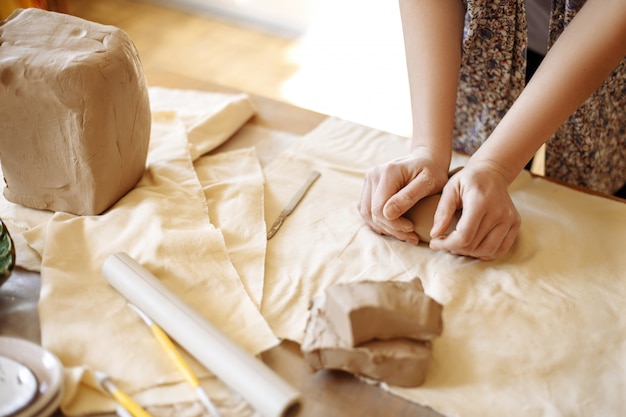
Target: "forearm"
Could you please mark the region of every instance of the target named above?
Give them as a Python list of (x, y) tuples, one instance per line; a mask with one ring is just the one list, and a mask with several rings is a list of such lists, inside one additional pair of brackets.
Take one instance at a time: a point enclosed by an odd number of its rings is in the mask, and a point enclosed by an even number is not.
[(509, 183), (513, 180), (540, 146), (547, 141), (566, 120), (599, 86), (619, 64), (626, 54), (626, 3), (622, 0), (589, 0), (561, 35), (547, 55), (530, 82), (489, 138), (471, 159), (475, 161), (489, 163), (497, 167)]
[(413, 122), (412, 149), (428, 148), (438, 162), (447, 168), (450, 160), (458, 81), (461, 59), (461, 50), (464, 19), (464, 7), (461, 0), (399, 0), (406, 53), (406, 57), (409, 80)]

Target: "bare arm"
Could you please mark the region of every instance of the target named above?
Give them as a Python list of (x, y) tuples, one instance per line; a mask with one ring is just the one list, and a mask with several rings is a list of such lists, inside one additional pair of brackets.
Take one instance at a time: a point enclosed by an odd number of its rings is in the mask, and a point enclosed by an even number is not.
[(417, 244), (419, 240), (410, 221), (400, 216), (425, 196), (441, 191), (446, 181), (451, 155), (457, 88), (460, 69), (462, 38), (465, 11), (461, 0), (399, 0), (405, 46), (413, 114), (413, 137), (410, 154), (370, 170), (366, 177), (358, 209), (366, 224), (377, 233), (391, 235), (398, 239)]
[(400, 6), (409, 80), (413, 122), (413, 135), (412, 150), (421, 147), (429, 148), (446, 170), (449, 164), (451, 152), (457, 91), (461, 60), (462, 39), (465, 10), (461, 0), (400, 0)]
[(535, 74), (518, 99), (482, 147), (477, 151), (472, 159), (477, 161), (495, 165), (508, 182), (512, 181), (535, 152), (599, 86), (619, 64), (626, 55), (626, 2), (622, 0), (589, 0), (564, 31), (549, 52)]
[[(622, 0), (589, 0), (557, 40), (530, 82), (488, 139), (470, 159), (465, 168), (451, 179), (445, 187), (435, 218), (430, 246), (434, 249), (446, 250), (454, 253), (488, 259), (492, 259), (506, 253), (512, 245), (519, 229), (520, 220), (506, 188), (519, 173), (528, 159), (597, 88), (619, 64), (626, 54), (626, 2)], [(442, 236), (455, 211), (459, 207), (463, 207), (463, 213), (455, 231), (448, 236)]]

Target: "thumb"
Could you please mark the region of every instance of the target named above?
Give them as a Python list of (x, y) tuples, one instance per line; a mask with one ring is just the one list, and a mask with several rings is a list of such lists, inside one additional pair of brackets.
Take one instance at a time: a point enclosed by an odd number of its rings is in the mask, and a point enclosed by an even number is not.
[(407, 212), (410, 209), (419, 201), (428, 195), (428, 188), (422, 186), (422, 182), (417, 180), (413, 180), (388, 199), (383, 208), (383, 214), (387, 219), (392, 220), (396, 219)]
[(385, 204), (383, 208), (383, 214), (386, 219), (390, 220), (394, 220), (398, 218), (411, 208), (417, 200), (413, 201), (413, 199), (408, 199), (403, 196), (399, 196), (396, 194), (389, 199)]
[(443, 237), (455, 229), (457, 223), (460, 217), (460, 210), (462, 207), (462, 203), (460, 198), (455, 189), (448, 188), (443, 190), (441, 197), (434, 215), (433, 226), (430, 233), (432, 239)]

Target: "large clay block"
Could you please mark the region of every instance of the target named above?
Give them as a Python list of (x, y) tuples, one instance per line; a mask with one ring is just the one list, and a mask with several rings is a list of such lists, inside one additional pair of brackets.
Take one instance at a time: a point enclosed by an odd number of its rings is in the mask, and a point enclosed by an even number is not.
[(34, 208), (68, 212), (81, 215), (99, 214), (112, 205), (138, 182), (144, 172), (149, 142), (151, 118), (147, 86), (137, 51), (129, 37), (120, 29), (91, 22), (71, 16), (37, 9), (16, 10), (0, 27), (0, 155), (5, 182), (4, 196), (10, 201)]
[(315, 303), (311, 310), (301, 347), (304, 357), (313, 369), (317, 370), (321, 369), (338, 370), (403, 387), (414, 387), (423, 383), (426, 377), (431, 354), (431, 347), (429, 342), (419, 342), (408, 339), (398, 339), (382, 341), (372, 341), (353, 347), (339, 336), (324, 313), (323, 304)]
[(423, 292), (420, 280), (416, 279), (410, 282), (387, 281), (383, 282), (365, 281), (332, 285), (325, 290), (326, 302), (325, 312), (336, 331), (351, 347), (373, 339), (411, 338), (418, 341), (431, 340), (442, 333), (442, 306)]

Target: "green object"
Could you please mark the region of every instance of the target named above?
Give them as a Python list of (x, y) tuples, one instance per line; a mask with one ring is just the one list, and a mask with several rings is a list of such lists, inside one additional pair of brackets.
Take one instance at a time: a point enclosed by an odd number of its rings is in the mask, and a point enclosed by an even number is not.
[(15, 265), (15, 248), (9, 232), (4, 223), (0, 219), (0, 285), (2, 285), (9, 277)]

